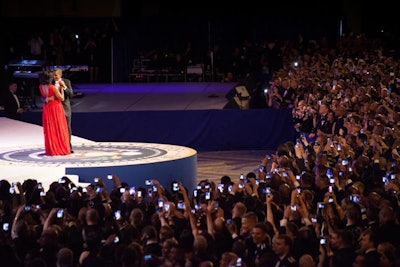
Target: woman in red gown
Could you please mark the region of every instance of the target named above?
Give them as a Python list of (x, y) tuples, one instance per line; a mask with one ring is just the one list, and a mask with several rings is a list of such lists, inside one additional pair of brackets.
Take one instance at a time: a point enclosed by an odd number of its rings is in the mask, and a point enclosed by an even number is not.
[(40, 91), (45, 101), (43, 106), (42, 123), (44, 132), (45, 148), (45, 154), (49, 156), (63, 155), (67, 155), (71, 153), (70, 150), (68, 128), (64, 111), (61, 101), (64, 101), (64, 89), (65, 85), (63, 81), (60, 82), (59, 86), (52, 85), (53, 74), (49, 71), (44, 71), (40, 76)]

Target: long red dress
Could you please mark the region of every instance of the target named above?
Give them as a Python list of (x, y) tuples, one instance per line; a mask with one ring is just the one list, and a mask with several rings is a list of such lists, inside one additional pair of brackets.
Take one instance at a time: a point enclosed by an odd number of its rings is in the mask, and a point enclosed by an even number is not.
[(42, 123), (44, 132), (45, 148), (45, 154), (51, 156), (62, 155), (66, 155), (71, 154), (70, 149), (68, 128), (65, 113), (61, 101), (56, 98), (54, 91), (56, 88), (54, 85), (50, 84), (48, 85), (40, 85), (40, 91), (43, 97), (54, 97), (54, 100), (49, 101), (43, 105), (42, 119)]

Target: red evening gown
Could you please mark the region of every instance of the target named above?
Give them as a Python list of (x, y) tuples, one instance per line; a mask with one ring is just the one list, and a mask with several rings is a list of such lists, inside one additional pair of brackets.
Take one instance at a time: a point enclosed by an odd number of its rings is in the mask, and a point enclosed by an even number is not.
[(51, 85), (40, 85), (40, 91), (43, 97), (49, 97), (54, 96), (54, 100), (48, 102), (43, 104), (42, 123), (44, 132), (45, 148), (45, 154), (50, 156), (63, 155), (67, 155), (71, 153), (70, 150), (69, 133), (64, 110), (61, 101), (56, 98), (54, 91), (56, 88), (55, 86), (50, 84)]

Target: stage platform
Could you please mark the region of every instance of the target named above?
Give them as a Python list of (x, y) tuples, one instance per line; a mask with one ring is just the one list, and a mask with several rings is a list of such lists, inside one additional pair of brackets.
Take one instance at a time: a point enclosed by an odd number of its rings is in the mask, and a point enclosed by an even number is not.
[[(4, 117), (0, 122), (0, 152), (2, 156), (0, 170), (0, 179), (18, 179), (22, 177), (38, 177), (52, 181), (65, 174), (75, 178), (79, 175), (79, 182), (84, 183), (91, 182), (96, 175), (105, 178), (112, 170), (125, 181), (142, 181), (151, 177), (163, 179), (168, 187), (171, 180), (182, 180), (190, 188), (196, 180), (206, 178), (196, 173), (196, 160), (199, 152), (238, 151), (273, 151), (282, 143), (295, 140), (295, 136), (291, 111), (265, 108), (253, 109), (225, 108), (229, 101), (228, 95), (237, 84), (233, 83), (140, 83), (118, 84), (73, 84), (76, 96), (71, 100), (72, 112), (72, 142), (75, 153), (60, 163), (43, 166), (37, 162), (48, 160), (43, 156), (42, 109), (41, 97), (37, 96), (36, 103), (38, 107), (22, 114), (22, 122), (15, 121), (11, 127)], [(118, 157), (118, 153), (138, 154), (134, 161), (118, 165), (114, 162), (103, 166), (101, 162), (92, 162), (89, 157), (85, 166), (85, 157), (90, 155), (102, 157), (101, 153), (107, 154), (104, 158), (112, 155)], [(220, 166), (207, 171), (206, 177), (210, 179), (218, 179), (224, 174)], [(126, 152), (115, 152), (114, 150), (126, 150), (122, 147), (112, 148), (111, 152), (106, 150), (116, 144), (127, 145)], [(234, 171), (242, 172), (240, 159), (236, 159)], [(176, 157), (174, 153), (177, 148), (181, 153)], [(69, 164), (69, 160), (75, 160), (80, 163)], [(135, 171), (128, 170), (135, 166)], [(225, 163), (222, 157), (219, 162)], [(215, 166), (209, 162), (207, 166)], [(33, 162), (32, 157), (39, 161)]]
[(108, 189), (113, 188), (113, 182), (107, 179), (108, 174), (116, 174), (122, 182), (125, 182), (132, 186), (144, 186), (147, 179), (158, 179), (163, 186), (169, 187), (173, 180), (183, 181), (188, 188), (193, 189), (196, 183), (197, 152), (193, 149), (187, 147), (165, 144), (129, 142), (96, 142), (75, 136), (72, 137), (74, 153), (66, 156), (45, 156), (44, 149), (43, 130), (41, 126), (0, 117), (0, 180), (5, 179), (11, 182), (17, 181), (22, 182), (27, 179), (35, 179), (42, 182), (45, 188), (63, 176), (68, 176), (76, 185), (84, 185), (94, 182), (94, 178), (99, 177), (103, 179)]
[[(122, 83), (118, 84), (73, 84), (73, 88), (76, 95), (71, 102), (71, 106), (73, 113), (111, 112), (130, 111), (166, 111), (211, 110), (222, 110), (229, 100), (225, 96), (238, 84), (234, 83)], [(36, 100), (38, 107), (42, 106), (40, 96)], [(40, 110), (38, 109), (32, 112)]]
[[(247, 150), (272, 150), (282, 143), (295, 140), (295, 131), (293, 126), (291, 110), (262, 108), (242, 109), (228, 104), (232, 101), (229, 96), (237, 85), (236, 83), (132, 83), (128, 84), (73, 84), (76, 97), (71, 99), (72, 117), (72, 131), (74, 135), (97, 142), (133, 142), (169, 144), (193, 148), (198, 151)], [(38, 108), (24, 113), (21, 120), (41, 126), (41, 100), (39, 96), (36, 100)]]

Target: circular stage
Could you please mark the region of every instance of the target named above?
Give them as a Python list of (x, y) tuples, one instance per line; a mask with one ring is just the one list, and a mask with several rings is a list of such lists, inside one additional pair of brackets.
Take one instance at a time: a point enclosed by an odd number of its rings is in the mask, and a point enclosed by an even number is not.
[(191, 148), (180, 146), (164, 144), (146, 143), (101, 143), (91, 142), (89, 143), (73, 144), (74, 153), (66, 156), (45, 156), (43, 146), (32, 146), (20, 148), (15, 148), (0, 152), (0, 168), (10, 168), (6, 173), (11, 173), (15, 172), (15, 168), (27, 170), (26, 177), (21, 180), (32, 178), (40, 180), (45, 177), (34, 177), (36, 173), (43, 173), (46, 169), (50, 172), (50, 176), (57, 180), (58, 177), (51, 176), (58, 172), (54, 172), (55, 168), (59, 169), (63, 167), (65, 175), (77, 175), (79, 183), (92, 183), (95, 177), (102, 178), (109, 189), (113, 186), (112, 181), (106, 179), (108, 174), (116, 174), (122, 182), (137, 186), (144, 185), (144, 181), (148, 179), (158, 179), (163, 186), (169, 187), (172, 181), (179, 180), (189, 189), (194, 189), (196, 183), (197, 157), (197, 152)]

